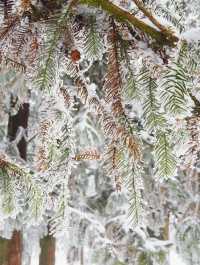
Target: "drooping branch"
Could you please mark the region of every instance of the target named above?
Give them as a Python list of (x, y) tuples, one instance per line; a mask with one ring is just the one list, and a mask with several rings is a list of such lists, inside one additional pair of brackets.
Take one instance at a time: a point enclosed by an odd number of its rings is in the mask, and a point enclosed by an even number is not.
[(160, 31), (149, 25), (145, 23), (141, 20), (136, 17), (132, 14), (127, 11), (124, 10), (107, 0), (80, 0), (79, 3), (81, 4), (85, 4), (99, 8), (100, 8), (105, 11), (112, 15), (117, 19), (124, 22), (129, 23), (149, 36), (157, 42), (160, 46), (166, 45), (172, 47), (176, 46), (176, 42), (178, 41), (178, 37), (173, 34), (170, 30), (165, 29), (164, 31)]

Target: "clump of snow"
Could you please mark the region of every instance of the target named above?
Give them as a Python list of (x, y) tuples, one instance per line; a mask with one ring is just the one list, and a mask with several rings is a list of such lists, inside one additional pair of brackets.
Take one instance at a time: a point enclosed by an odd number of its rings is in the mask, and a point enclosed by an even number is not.
[(184, 39), (189, 42), (193, 41), (197, 42), (200, 41), (200, 28), (193, 28), (187, 31), (182, 34), (181, 33), (181, 38)]

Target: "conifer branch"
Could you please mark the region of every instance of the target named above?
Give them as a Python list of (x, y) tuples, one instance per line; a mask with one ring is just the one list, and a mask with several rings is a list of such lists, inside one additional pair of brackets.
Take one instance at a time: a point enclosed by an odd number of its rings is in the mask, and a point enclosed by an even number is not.
[(142, 11), (145, 16), (161, 31), (163, 32), (167, 30), (164, 26), (160, 24), (160, 23), (152, 14), (150, 10), (146, 9), (144, 5), (140, 2), (142, 1), (136, 0), (132, 0), (138, 8), (138, 9)]
[(120, 68), (118, 52), (117, 38), (117, 34), (115, 26), (114, 21), (112, 21), (108, 35), (107, 39), (109, 47), (108, 50), (108, 66), (107, 73), (105, 77), (105, 83), (104, 87), (105, 93), (105, 99), (107, 103), (111, 101), (112, 107), (112, 111), (114, 115), (120, 117), (118, 116), (124, 115), (124, 111), (122, 103), (121, 95), (122, 87), (122, 82)]
[(178, 37), (175, 36), (172, 32), (168, 30), (162, 31), (162, 32), (157, 30), (149, 25), (140, 20), (136, 17), (127, 11), (124, 10), (107, 0), (80, 0), (79, 3), (83, 4), (87, 4), (90, 6), (99, 7), (103, 10), (114, 16), (117, 19), (121, 21), (130, 23), (132, 25), (140, 30), (145, 33), (153, 39), (157, 41), (161, 46), (166, 45), (172, 47), (176, 46), (176, 42), (178, 41)]

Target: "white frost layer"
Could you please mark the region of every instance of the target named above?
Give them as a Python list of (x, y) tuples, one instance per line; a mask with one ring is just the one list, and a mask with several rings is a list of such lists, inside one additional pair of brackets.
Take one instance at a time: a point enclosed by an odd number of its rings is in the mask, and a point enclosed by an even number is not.
[(182, 34), (181, 37), (182, 38), (190, 42), (193, 41), (198, 42), (196, 41), (200, 41), (200, 28), (194, 28), (192, 29), (187, 31)]
[(175, 265), (173, 264), (180, 265), (186, 265), (178, 255), (174, 249), (171, 251), (170, 252), (170, 265)]

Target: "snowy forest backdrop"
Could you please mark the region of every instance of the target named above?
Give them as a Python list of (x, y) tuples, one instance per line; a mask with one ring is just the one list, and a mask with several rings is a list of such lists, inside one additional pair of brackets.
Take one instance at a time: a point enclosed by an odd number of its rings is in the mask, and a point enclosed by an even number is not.
[(134, 265), (200, 265), (200, 95), (200, 4), (198, 0), (0, 0), (0, 236), (0, 265)]

